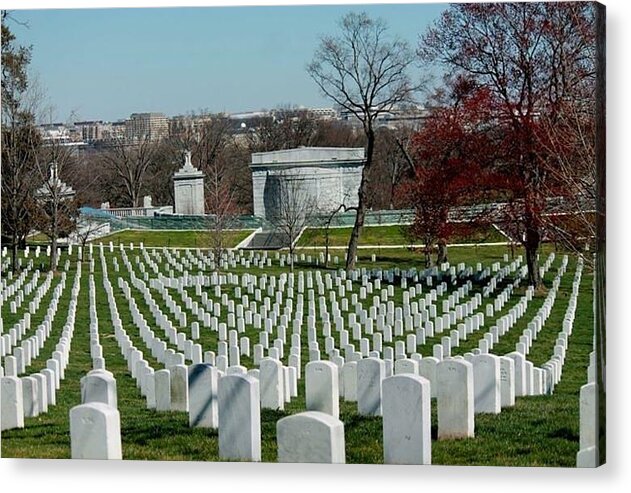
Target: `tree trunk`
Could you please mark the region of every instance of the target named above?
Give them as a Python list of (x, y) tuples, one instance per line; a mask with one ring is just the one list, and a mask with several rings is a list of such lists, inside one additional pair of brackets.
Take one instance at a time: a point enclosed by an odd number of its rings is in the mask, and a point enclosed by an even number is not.
[(57, 257), (57, 250), (58, 228), (59, 211), (58, 200), (59, 200), (55, 193), (53, 193), (52, 225), (51, 232), (51, 256), (50, 271), (56, 271)]
[(438, 240), (437, 244), (438, 248), (437, 257), (437, 265), (439, 265), (448, 261), (447, 250), (447, 244), (446, 239), (442, 238)]
[[(347, 251), (346, 268), (347, 271), (351, 271), (355, 269), (357, 250), (359, 238), (365, 219), (365, 202), (362, 196), (365, 195), (360, 192), (360, 196), (358, 205), (356, 219), (351, 234)], [(359, 189), (364, 187), (364, 181), (362, 178), (362, 184)]]
[(329, 225), (327, 224), (325, 231), (325, 250), (324, 269), (328, 269), (329, 250), (330, 240), (330, 236)]
[(528, 283), (536, 289), (540, 288), (543, 285), (539, 274), (539, 268), (537, 260), (537, 256), (540, 240), (539, 231), (533, 227), (526, 227), (526, 240), (525, 242), (526, 258), (528, 270)]
[(429, 268), (431, 265), (431, 252), (432, 246), (431, 242), (427, 242), (425, 245), (424, 250), (425, 268)]
[(393, 164), (393, 172), (391, 176), (390, 188), (389, 207), (390, 210), (394, 210), (395, 188), (396, 190), (397, 178), (398, 170), (396, 169), (396, 165)]
[(55, 271), (56, 271), (57, 255), (57, 238), (55, 234), (51, 240), (51, 249), (50, 266), (50, 270)]
[(16, 235), (14, 234), (12, 237), (11, 249), (12, 261), (11, 259), (12, 270), (14, 274), (14, 276), (17, 271), (17, 267), (18, 245), (18, 240)]
[(542, 287), (542, 281), (539, 275), (539, 267), (537, 261), (537, 255), (541, 240), (540, 228), (541, 222), (540, 213), (537, 207), (537, 194), (535, 182), (531, 177), (527, 181), (527, 191), (524, 199), (525, 203), (524, 219), (525, 227), (525, 240), (524, 245), (526, 252), (526, 256), (528, 271), (528, 283), (533, 286), (536, 290)]
[(289, 260), (290, 272), (294, 273), (294, 250), (292, 246), (292, 242), (290, 242), (289, 251)]
[(347, 272), (355, 269), (357, 250), (360, 235), (362, 230), (365, 218), (368, 185), (369, 181), (368, 176), (372, 160), (374, 148), (375, 135), (373, 130), (369, 123), (366, 133), (367, 139), (366, 162), (362, 171), (362, 177), (358, 194), (358, 202), (356, 218), (350, 237), (347, 251), (346, 268)]

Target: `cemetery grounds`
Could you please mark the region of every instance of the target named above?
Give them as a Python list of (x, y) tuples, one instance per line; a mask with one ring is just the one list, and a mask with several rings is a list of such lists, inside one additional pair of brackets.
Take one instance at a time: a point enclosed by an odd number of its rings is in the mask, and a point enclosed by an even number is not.
[[(219, 461), (217, 430), (190, 427), (187, 412), (159, 412), (149, 408), (128, 368), (115, 337), (110, 303), (103, 282), (110, 283), (122, 326), (153, 369), (165, 368), (148, 350), (132, 317), (130, 306), (134, 303), (150, 327), (176, 352), (179, 348), (163, 334), (140, 291), (133, 285), (131, 273), (146, 284), (155, 302), (180, 333), (191, 339), (191, 322), (199, 321), (193, 312), (191, 302), (204, 307), (200, 293), (193, 285), (180, 289), (166, 287), (161, 293), (149, 283), (160, 275), (173, 278), (198, 275), (213, 276), (208, 251), (193, 249), (170, 249), (129, 245), (100, 248), (97, 242), (79, 258), (77, 248), (62, 251), (58, 269), (36, 307), (30, 304), (47, 280), (44, 251), (36, 259), (33, 249), (20, 260), (27, 274), (7, 279), (8, 255), (2, 258), (5, 285), (32, 286), (11, 311), (16, 294), (2, 298), (2, 326), (5, 334), (32, 310), (26, 337), (32, 335), (49, 310), (56, 288), (60, 291), (49, 338), (21, 377), (41, 371), (55, 350), (65, 326), (74, 325), (68, 364), (54, 405), (37, 417), (25, 418), (25, 428), (2, 431), (2, 457), (27, 458), (70, 458), (69, 409), (81, 403), (80, 379), (92, 368), (89, 327), (96, 325), (106, 367), (116, 378), (121, 426), (123, 459), (133, 460)], [(475, 438), (437, 441), (436, 399), (432, 399), (432, 464), (507, 466), (542, 466), (575, 467), (579, 443), (579, 390), (587, 381), (587, 370), (593, 345), (592, 274), (586, 265), (580, 280), (575, 317), (564, 360), (562, 375), (551, 395), (516, 396), (515, 406), (502, 408), (499, 414), (475, 414)], [(416, 283), (411, 276), (402, 289), (400, 272), (421, 273), (420, 254), (401, 249), (360, 251), (358, 266), (373, 282), (378, 271), (394, 274), (393, 282), (381, 281), (387, 300), (401, 308), (405, 291), (420, 283), (422, 290), (409, 300), (420, 300), (444, 281), (445, 290), (433, 300), (439, 318), (442, 314), (442, 302), (470, 282), (470, 290), (459, 302), (471, 301), (501, 269), (508, 273), (497, 282), (497, 289), (485, 296), (476, 311), (486, 314), (485, 308), (523, 272), (523, 251), (516, 249), (513, 259), (507, 246), (450, 247), (450, 263), (439, 282), (434, 275), (432, 287), (421, 277)], [(228, 323), (227, 301), (242, 302), (235, 292), (245, 274), (267, 279), (256, 308), (260, 308), (269, 292), (270, 280), (290, 273), (281, 253), (230, 251), (217, 274), (225, 282), (219, 287), (203, 287), (208, 306), (222, 305), (218, 323)], [(340, 398), (340, 420), (344, 423), (346, 463), (383, 463), (382, 417), (359, 416), (356, 403)], [(539, 369), (552, 358), (568, 307), (578, 259), (569, 255), (550, 314), (526, 356)], [(514, 351), (521, 335), (543, 305), (566, 255), (545, 244), (540, 254), (546, 289), (535, 293), (525, 312), (489, 351), (501, 356)], [(286, 416), (305, 411), (304, 367), (310, 358), (306, 327), (303, 322), (301, 337), (302, 378), (298, 380), (298, 395), (285, 404), (284, 411), (261, 409), (261, 444), (263, 461), (273, 462), (277, 460), (276, 421)], [(323, 269), (321, 254), (311, 250), (299, 253), (294, 277), (304, 276), (304, 323), (308, 313), (308, 290), (316, 286), (316, 276), (340, 276), (343, 258)], [(484, 333), (513, 308), (526, 293), (525, 279), (516, 287), (503, 307), (484, 319), (484, 325), (451, 348), (452, 356), (471, 352), (484, 337)], [(361, 274), (341, 299), (336, 284), (332, 284), (345, 321), (355, 311), (351, 301), (362, 285)], [(199, 340), (204, 353), (218, 350), (218, 333), (200, 323)], [(415, 352), (425, 357), (432, 356), (434, 346), (449, 330), (418, 343)], [(258, 343), (261, 329), (247, 323), (239, 337), (249, 337), (251, 347)], [(327, 358), (321, 318), (316, 316), (316, 335), (323, 360)], [(393, 347), (415, 331), (406, 328), (383, 346)], [(186, 322), (167, 308), (167, 299), (172, 299), (186, 315)], [(240, 355), (240, 364), (250, 369), (255, 367), (251, 353)], [(358, 301), (368, 310), (379, 290)], [(340, 332), (331, 324), (336, 349), (340, 347)], [(289, 344), (285, 344), (282, 362), (288, 364)], [(70, 311), (75, 284), (76, 314)], [(243, 287), (241, 292), (254, 302), (255, 296)], [(272, 327), (269, 346), (276, 337), (276, 327)], [(228, 283), (230, 275), (237, 276), (239, 284)], [(324, 293), (330, 312), (329, 292)], [(314, 299), (317, 307), (319, 294), (316, 288)], [(121, 287), (128, 285), (129, 298)], [(291, 338), (291, 323), (285, 338)]]

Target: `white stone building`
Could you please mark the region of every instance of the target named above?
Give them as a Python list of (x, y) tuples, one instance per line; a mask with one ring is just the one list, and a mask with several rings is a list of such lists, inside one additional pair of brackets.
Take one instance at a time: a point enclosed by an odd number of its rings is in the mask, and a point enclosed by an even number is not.
[(279, 207), (279, 197), (287, 181), (300, 180), (305, 193), (318, 204), (315, 213), (322, 214), (333, 211), (343, 204), (349, 207), (356, 206), (358, 202), (358, 192), (361, 181), (362, 171), (365, 161), (365, 148), (309, 147), (300, 148), (258, 153), (253, 153), (250, 167), (252, 172), (254, 215), (269, 220), (273, 219)]

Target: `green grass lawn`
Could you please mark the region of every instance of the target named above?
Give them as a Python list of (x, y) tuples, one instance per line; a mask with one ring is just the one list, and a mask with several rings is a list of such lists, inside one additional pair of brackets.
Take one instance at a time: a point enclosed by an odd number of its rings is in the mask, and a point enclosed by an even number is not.
[[(579, 389), (586, 381), (586, 370), (592, 345), (593, 329), (591, 275), (586, 267), (583, 272), (574, 328), (570, 339), (562, 378), (553, 396), (518, 397), (515, 408), (505, 409), (498, 415), (476, 415), (474, 439), (437, 441), (436, 403), (432, 401), (432, 463), (437, 464), (574, 467), (579, 443)], [(147, 409), (115, 341), (108, 301), (103, 288), (103, 273), (97, 256), (94, 275), (99, 332), (107, 367), (116, 376), (124, 458), (139, 460), (178, 460), (219, 461), (217, 431), (189, 428), (187, 414), (178, 412), (160, 413)], [(84, 262), (70, 360), (61, 389), (57, 393), (57, 405), (49, 408), (49, 412), (36, 418), (26, 418), (26, 428), (2, 432), (2, 457), (70, 458), (70, 442), (68, 416), (70, 408), (80, 403), (80, 379), (91, 367), (89, 352), (89, 264)], [(346, 460), (350, 463), (379, 463), (383, 462), (382, 419), (358, 416), (356, 404), (340, 400), (340, 418), (345, 424)], [(529, 359), (538, 366), (549, 358), (567, 306), (576, 264), (572, 258), (550, 317), (532, 349)], [(299, 381), (299, 395), (281, 411), (262, 410), (261, 415), (263, 461), (276, 461), (276, 421), (282, 417), (305, 410), (304, 367), (307, 361), (307, 330), (303, 330), (302, 353), (303, 379)], [(120, 275), (130, 281), (119, 251), (106, 255), (108, 273), (123, 326), (136, 347), (142, 349), (150, 365), (157, 369), (162, 367), (144, 346), (138, 329), (133, 323), (127, 302), (116, 281)], [(76, 267), (73, 259), (50, 337), (40, 355), (30, 368), (29, 374), (43, 369), (57, 342), (65, 324)], [(360, 251), (359, 267), (421, 267), (422, 256), (403, 249), (382, 251)], [(459, 262), (492, 264), (511, 252), (505, 247), (452, 247), (448, 254), (453, 265)], [(493, 350), (513, 351), (515, 340), (543, 302), (546, 293), (534, 296), (525, 315), (500, 341)], [(477, 343), (494, 319), (506, 313), (520, 299), (518, 290), (500, 313), (486, 320), (485, 328), (471, 335), (466, 344), (454, 349), (453, 354), (462, 354)], [(150, 327), (156, 329), (156, 323), (136, 288), (131, 287), (132, 294)], [(200, 341), (204, 350), (216, 350), (217, 334), (203, 329)], [(275, 261), (273, 267), (248, 270), (253, 275), (277, 275), (288, 271)], [(38, 312), (33, 316), (33, 328), (44, 316), (51, 293), (58, 282), (56, 277)], [(558, 254), (545, 279), (546, 287), (550, 287), (562, 256)], [(152, 297), (176, 325), (159, 293), (152, 289)], [(424, 357), (431, 356), (434, 340), (429, 339), (418, 350)], [(246, 330), (252, 345), (258, 342), (258, 330), (248, 326)], [(125, 243), (148, 240), (132, 235), (119, 240)], [(402, 301), (402, 289), (395, 284), (395, 304)], [(135, 276), (142, 277), (141, 271), (128, 253)], [(169, 293), (184, 308), (178, 291), (170, 288)], [(552, 247), (544, 246), (540, 261), (544, 262)], [(234, 297), (233, 287), (225, 286), (223, 292)], [(251, 367), (251, 359), (242, 356), (241, 364)], [(320, 331), (317, 337), (323, 354), (324, 341)], [(113, 257), (118, 259), (120, 271), (114, 272)], [(199, 301), (194, 289), (187, 289), (188, 295)], [(160, 272), (168, 274), (169, 266), (160, 264)], [(234, 272), (242, 274), (246, 269), (238, 265)], [(316, 269), (314, 266), (299, 265), (297, 269)], [(190, 328), (178, 328), (190, 337)], [(371, 253), (377, 254), (376, 264), (371, 262)], [(226, 311), (222, 310), (220, 321), (226, 321)], [(189, 323), (195, 319), (189, 311), (187, 318)], [(285, 365), (290, 344), (285, 347)], [(340, 335), (333, 331), (337, 346)], [(60, 266), (68, 258), (64, 251)], [(155, 334), (164, 338), (159, 328)], [(474, 293), (482, 287), (474, 285)], [(515, 255), (524, 253), (517, 248)]]
[[(359, 245), (374, 246), (405, 245), (420, 243), (420, 240), (411, 242), (405, 232), (406, 225), (389, 225), (387, 226), (365, 226), (362, 230)], [(453, 244), (463, 243), (503, 242), (507, 239), (492, 227), (481, 227), (469, 232), (465, 235), (456, 234), (448, 241)], [(326, 246), (326, 228), (307, 228), (298, 240), (298, 247)], [(329, 228), (329, 245), (333, 247), (347, 246), (352, 228)]]
[(27, 242), (30, 244), (38, 245), (39, 244), (44, 244), (44, 245), (50, 242), (49, 238), (45, 235), (42, 233), (37, 233), (32, 235), (27, 238)]
[[(114, 233), (95, 240), (93, 243), (97, 244), (101, 242), (106, 245), (111, 241), (115, 245), (123, 244), (128, 245), (131, 243), (138, 245), (142, 242), (145, 247), (160, 247), (165, 246), (169, 247), (192, 248), (210, 248), (214, 245), (211, 236), (213, 232), (189, 230), (174, 231), (156, 230), (127, 230)], [(227, 248), (234, 247), (253, 232), (250, 230), (239, 230), (237, 231), (223, 231), (224, 243)]]

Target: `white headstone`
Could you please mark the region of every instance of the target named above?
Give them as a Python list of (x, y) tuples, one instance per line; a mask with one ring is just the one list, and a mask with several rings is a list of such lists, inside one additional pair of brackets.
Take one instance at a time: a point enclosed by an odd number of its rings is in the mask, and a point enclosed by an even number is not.
[(122, 448), (120, 426), (120, 416), (118, 410), (100, 402), (93, 402), (73, 407), (70, 412), (71, 458), (76, 459), (122, 459)]
[(38, 394), (38, 381), (31, 376), (21, 377), (22, 383), (24, 414), (25, 417), (35, 417), (39, 416), (40, 412)]
[(473, 369), (471, 364), (464, 360), (450, 359), (440, 362), (437, 366), (437, 399), (438, 439), (465, 438), (474, 437), (474, 404), (473, 381)]
[(170, 371), (166, 369), (155, 371), (154, 376), (155, 397), (156, 403), (156, 411), (171, 411), (171, 382)]
[(365, 358), (357, 362), (357, 392), (358, 414), (368, 416), (381, 416), (381, 383), (385, 376), (385, 362), (376, 358)]
[(515, 361), (511, 358), (500, 356), (500, 384), (501, 406), (502, 408), (507, 407), (511, 407), (515, 405)]
[(491, 354), (481, 354), (473, 357), (472, 361), (473, 369), (474, 393), (474, 413), (491, 413), (496, 414), (501, 411), (500, 368), (500, 362), (499, 357)]
[(5, 376), (10, 377), (14, 377), (18, 376), (17, 363), (17, 359), (13, 356), (10, 355), (5, 357), (3, 362), (5, 370)]
[(395, 361), (394, 367), (394, 371), (395, 375), (406, 374), (418, 375), (419, 371), (418, 367), (419, 365), (418, 361), (413, 359), (403, 358)]
[(21, 379), (15, 376), (5, 376), (0, 379), (0, 431), (24, 427), (24, 417), (23, 396), (22, 383)]
[(184, 365), (175, 365), (170, 367), (171, 399), (171, 411), (177, 411), (188, 412), (189, 408), (188, 376), (188, 368)]
[(284, 410), (284, 405), (283, 372), (281, 362), (272, 358), (266, 357), (261, 360), (260, 367), (260, 388), (261, 408), (265, 409)]
[(426, 357), (428, 358), (423, 358), (418, 362), (419, 368), (419, 376), (420, 376), (426, 379), (430, 382), (431, 392), (431, 397), (436, 399), (437, 395), (437, 387), (436, 370), (437, 366), (440, 361), (439, 359), (432, 357)]
[(110, 371), (102, 370), (93, 370), (80, 379), (81, 393), (81, 401), (83, 405), (90, 402), (101, 402), (117, 409), (117, 390), (116, 381)]
[(597, 404), (598, 400), (597, 391), (597, 385), (594, 381), (582, 386), (580, 390), (579, 410), (580, 422), (580, 434), (579, 449), (582, 450), (590, 447), (597, 446), (597, 440), (599, 429)]
[(327, 413), (308, 411), (280, 419), (277, 423), (278, 463), (345, 463), (345, 448), (344, 425), (340, 420)]
[(55, 381), (56, 377), (53, 371), (47, 368), (44, 369), (39, 372), (46, 377), (48, 404), (52, 406), (56, 405), (56, 394)]
[(189, 400), (189, 426), (194, 427), (200, 427), (217, 429), (218, 424), (218, 403), (217, 399), (218, 385), (218, 378), (217, 369), (208, 364), (196, 364), (189, 367), (188, 372)]
[(429, 381), (417, 375), (407, 374), (402, 374), (384, 379), (382, 383), (383, 438), (384, 456), (384, 464), (431, 464), (431, 426), (430, 385)]
[(329, 361), (315, 361), (307, 364), (305, 368), (306, 374), (305, 386), (306, 402), (306, 407), (308, 411), (317, 411), (329, 414), (336, 418), (339, 418), (339, 394), (338, 369), (336, 365)]
[(577, 467), (582, 468), (594, 468), (599, 466), (599, 458), (598, 449), (596, 446), (592, 446), (585, 449), (581, 449), (577, 454)]
[(345, 362), (342, 368), (343, 392), (343, 396), (345, 401), (353, 402), (357, 402), (357, 362), (355, 361)]
[(32, 377), (36, 379), (38, 383), (37, 388), (37, 393), (38, 407), (40, 414), (47, 413), (48, 411), (48, 384), (46, 376), (40, 373), (36, 373), (31, 375)]
[(260, 404), (259, 389), (259, 381), (249, 375), (226, 375), (219, 380), (218, 387), (219, 435), (219, 458), (226, 459), (252, 461), (261, 461)]
[(504, 355), (514, 360), (515, 378), (515, 397), (527, 395), (526, 370), (525, 361), (524, 355), (517, 352), (514, 352)]

